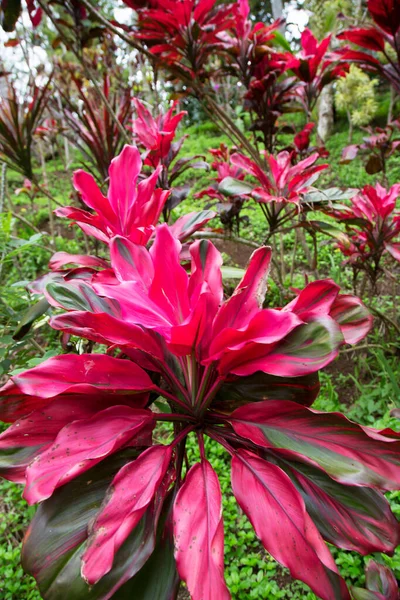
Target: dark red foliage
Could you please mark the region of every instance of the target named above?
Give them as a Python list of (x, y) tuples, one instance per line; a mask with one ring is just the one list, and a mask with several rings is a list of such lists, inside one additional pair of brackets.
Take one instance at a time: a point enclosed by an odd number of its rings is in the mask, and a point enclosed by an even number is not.
[[(396, 91), (400, 93), (400, 47), (399, 43), (400, 21), (400, 3), (396, 0), (368, 0), (368, 6), (369, 12), (374, 22), (374, 26), (367, 28), (354, 28), (339, 34), (338, 38), (351, 42), (365, 49), (384, 53), (384, 61), (368, 53), (355, 50), (345, 47), (340, 52), (343, 61), (357, 62), (366, 70), (377, 72), (387, 78)], [(395, 58), (385, 50), (385, 42), (393, 47)]]

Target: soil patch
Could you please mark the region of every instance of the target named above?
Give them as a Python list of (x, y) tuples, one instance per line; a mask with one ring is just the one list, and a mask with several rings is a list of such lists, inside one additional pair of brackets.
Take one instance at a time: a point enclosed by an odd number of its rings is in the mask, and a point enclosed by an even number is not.
[(212, 241), (219, 251), (227, 254), (231, 259), (232, 264), (239, 267), (243, 268), (247, 266), (250, 256), (254, 252), (255, 248), (251, 246), (244, 243), (238, 243), (232, 240), (226, 239), (227, 240), (212, 239)]

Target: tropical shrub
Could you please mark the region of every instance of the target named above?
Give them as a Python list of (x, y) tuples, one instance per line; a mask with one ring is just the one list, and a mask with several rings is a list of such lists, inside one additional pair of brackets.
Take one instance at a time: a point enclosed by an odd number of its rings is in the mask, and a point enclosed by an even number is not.
[(244, 171), (239, 167), (234, 166), (230, 161), (231, 152), (225, 144), (221, 144), (220, 148), (209, 150), (214, 159), (211, 165), (212, 169), (217, 171), (217, 176), (212, 184), (208, 187), (195, 195), (196, 198), (209, 198), (212, 202), (210, 205), (216, 210), (222, 225), (226, 232), (231, 234), (235, 228), (237, 234), (239, 234), (241, 222), (245, 220), (240, 214), (247, 198), (239, 194), (233, 194), (228, 197), (219, 189), (219, 185), (226, 177), (230, 177), (238, 181), (242, 181), (245, 176)]
[(244, 155), (236, 153), (231, 156), (231, 163), (256, 179), (257, 183), (243, 182), (230, 176), (225, 177), (218, 188), (225, 193), (231, 195), (235, 194), (248, 196), (256, 200), (260, 205), (269, 227), (269, 235), (273, 234), (299, 212), (302, 198), (317, 179), (321, 171), (328, 168), (328, 164), (318, 165), (313, 164), (320, 158), (317, 151), (296, 164), (291, 164), (295, 154), (284, 150), (275, 157), (265, 152), (264, 157), (268, 165), (271, 176), (267, 175), (267, 168), (263, 169), (253, 161)]
[[(181, 266), (181, 245), (168, 225), (150, 226), (147, 215), (157, 215), (168, 192), (154, 190), (157, 172), (139, 188), (136, 183), (141, 165), (138, 149), (127, 147), (111, 166), (108, 199), (102, 197), (92, 177), (79, 171), (74, 178), (88, 205), (96, 210), (91, 219), (79, 213), (79, 225), (108, 244), (111, 263), (77, 256), (79, 267), (58, 281), (50, 278), (43, 292), (56, 311), (50, 325), (68, 336), (84, 338), (95, 344), (93, 353), (59, 355), (12, 376), (0, 391), (0, 418), (11, 425), (0, 437), (0, 474), (9, 480), (25, 484), (24, 498), (31, 504), (40, 503), (23, 545), (23, 565), (36, 578), (43, 598), (108, 598), (134, 593), (136, 598), (176, 598), (180, 579), (185, 581), (194, 600), (230, 597), (223, 576), (223, 528), (219, 480), (207, 459), (205, 437), (217, 441), (232, 457), (232, 491), (267, 550), (301, 580), (307, 583), (322, 599), (351, 598), (324, 541), (366, 554), (375, 551), (392, 552), (399, 542), (399, 527), (382, 492), (400, 486), (398, 434), (388, 429), (379, 431), (357, 425), (338, 413), (322, 414), (310, 408), (319, 391), (318, 371), (336, 357), (342, 344), (356, 344), (371, 328), (371, 316), (358, 298), (342, 294), (332, 280), (313, 281), (282, 309), (262, 308), (271, 256), (268, 246), (257, 249), (233, 295), (224, 302), (219, 251), (207, 240), (191, 243), (189, 269)], [(185, 447), (189, 435), (199, 442), (200, 462), (188, 463)], [(162, 444), (156, 434), (159, 423), (172, 424), (173, 442)], [(74, 256), (55, 256), (53, 267), (73, 262)], [(135, 216), (135, 205), (146, 203), (142, 224)]]
[(374, 186), (365, 186), (362, 191), (351, 199), (351, 206), (339, 205), (330, 213), (337, 219), (346, 225), (348, 239), (342, 242), (338, 242), (339, 247), (355, 270), (365, 272), (375, 288), (378, 277), (382, 274), (382, 257), (388, 252), (395, 260), (400, 261), (400, 211), (396, 210), (396, 201), (400, 194), (400, 184), (396, 184), (387, 190), (378, 183)]
[(355, 27), (339, 34), (337, 38), (349, 41), (364, 49), (378, 53), (378, 57), (366, 52), (344, 48), (341, 53), (344, 60), (359, 63), (362, 69), (379, 73), (387, 79), (398, 93), (400, 92), (400, 48), (397, 40), (400, 27), (400, 6), (397, 0), (368, 0), (368, 9), (374, 23), (372, 27)]
[(208, 169), (208, 164), (204, 161), (204, 156), (198, 155), (182, 158), (178, 158), (184, 142), (188, 135), (186, 135), (175, 141), (177, 128), (182, 119), (187, 114), (184, 110), (173, 116), (176, 107), (176, 103), (165, 113), (160, 113), (157, 118), (153, 118), (149, 110), (138, 99), (134, 99), (137, 115), (133, 123), (133, 128), (138, 145), (145, 147), (145, 151), (142, 157), (145, 165), (153, 169), (158, 169), (158, 187), (171, 192), (163, 208), (163, 215), (166, 222), (170, 219), (171, 211), (186, 198), (190, 190), (190, 186), (186, 185), (180, 186), (175, 185), (176, 180), (189, 169)]
[[(65, 105), (62, 113), (68, 127), (60, 131), (80, 150), (85, 161), (85, 166), (91, 170), (102, 183), (107, 178), (108, 170), (111, 160), (118, 155), (126, 141), (126, 133), (128, 124), (132, 117), (132, 98), (131, 91), (118, 85), (118, 89), (113, 89), (115, 83), (108, 74), (104, 74), (102, 84), (103, 94), (116, 115), (117, 123), (112, 117), (109, 110), (100, 103), (96, 89), (85, 87), (82, 77), (72, 72), (68, 76), (69, 84), (64, 85), (62, 93), (63, 101)], [(72, 90), (76, 92), (77, 98), (73, 97)]]
[(33, 179), (33, 157), (34, 135), (40, 123), (49, 100), (50, 90), (50, 78), (44, 87), (40, 88), (34, 84), (28, 87), (22, 100), (18, 96), (15, 86), (9, 81), (7, 97), (0, 98), (0, 159), (16, 171), (21, 173), (29, 180)]
[(375, 115), (378, 107), (375, 95), (375, 88), (378, 83), (378, 80), (371, 80), (368, 75), (355, 65), (351, 65), (348, 75), (337, 82), (337, 86), (335, 100), (337, 108), (346, 112), (349, 120), (349, 140), (351, 143), (352, 135), (352, 125), (359, 127), (368, 125)]
[(364, 137), (362, 144), (353, 144), (344, 148), (342, 154), (341, 164), (347, 164), (356, 158), (359, 154), (366, 158), (365, 169), (368, 174), (382, 173), (386, 184), (387, 161), (400, 147), (400, 138), (398, 137), (400, 126), (400, 121), (397, 120), (392, 122), (385, 128), (376, 127), (374, 129), (370, 127), (366, 129), (368, 136)]

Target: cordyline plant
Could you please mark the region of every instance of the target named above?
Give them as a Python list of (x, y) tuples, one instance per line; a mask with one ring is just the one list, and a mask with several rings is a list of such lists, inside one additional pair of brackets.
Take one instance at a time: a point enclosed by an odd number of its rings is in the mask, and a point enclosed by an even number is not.
[(400, 140), (397, 136), (400, 129), (400, 121), (396, 120), (388, 124), (386, 128), (375, 127), (374, 129), (370, 127), (364, 129), (370, 134), (363, 138), (362, 144), (353, 144), (345, 147), (342, 153), (341, 164), (348, 164), (360, 154), (366, 157), (365, 170), (368, 174), (374, 174), (382, 172), (385, 186), (387, 183), (387, 161), (400, 147)]
[(324, 87), (341, 77), (346, 76), (348, 68), (346, 64), (339, 64), (339, 56), (332, 52), (328, 51), (331, 40), (331, 34), (318, 43), (318, 41), (309, 29), (305, 29), (301, 36), (301, 51), (296, 57), (288, 53), (287, 56), (286, 69), (291, 70), (304, 85), (297, 88), (297, 92), (305, 109), (306, 113), (309, 117)]
[(400, 211), (396, 209), (396, 201), (400, 194), (400, 184), (396, 184), (388, 190), (377, 183), (375, 187), (369, 185), (364, 187), (362, 191), (351, 199), (351, 206), (338, 206), (329, 213), (346, 226), (349, 240), (338, 242), (338, 246), (344, 254), (356, 272), (362, 271), (366, 273), (374, 289), (379, 277), (383, 272), (382, 267), (382, 259), (387, 252), (396, 260), (400, 262)]
[[(118, 157), (112, 160), (109, 170), (109, 187), (107, 197), (103, 195), (92, 175), (82, 170), (75, 171), (73, 179), (74, 187), (79, 193), (82, 200), (92, 212), (71, 206), (59, 208), (55, 211), (58, 216), (67, 218), (78, 224), (85, 233), (107, 244), (118, 234), (139, 245), (146, 245), (154, 235), (155, 227), (171, 192), (157, 187), (158, 179), (163, 167), (159, 165), (148, 178), (141, 177), (142, 161), (139, 150), (134, 146), (126, 145)], [(178, 219), (171, 228), (174, 236), (182, 242), (214, 216), (213, 211), (202, 211), (198, 213), (189, 213)]]
[[(339, 294), (339, 288), (330, 280), (312, 282), (289, 304), (281, 309), (261, 309), (271, 253), (266, 246), (254, 252), (245, 275), (230, 299), (223, 301), (220, 254), (208, 240), (198, 241), (190, 246), (190, 273), (180, 265), (180, 246), (166, 224), (159, 226), (150, 251), (118, 235), (109, 242), (113, 274), (98, 274), (90, 283), (93, 303), (86, 308), (84, 298), (71, 305), (72, 296), (49, 285), (46, 295), (55, 307), (68, 306), (68, 312), (52, 317), (53, 328), (108, 346), (107, 354), (60, 355), (13, 377), (0, 391), (0, 416), (12, 425), (0, 437), (2, 476), (25, 485), (24, 497), (30, 504), (41, 502), (24, 541), (23, 562), (26, 570), (35, 576), (44, 599), (128, 597), (176, 599), (180, 579), (186, 582), (193, 600), (216, 600), (230, 597), (223, 576), (223, 541), (222, 500), (218, 477), (207, 458), (205, 436), (222, 445), (232, 457), (232, 489), (266, 549), (325, 600), (350, 599), (349, 593), (323, 540), (366, 554), (375, 551), (392, 552), (399, 542), (399, 526), (381, 491), (400, 487), (400, 440), (392, 430), (379, 431), (357, 425), (339, 414), (321, 414), (310, 407), (318, 392), (318, 370), (332, 361), (343, 343), (355, 343), (366, 335), (371, 325), (371, 317), (357, 297)], [(173, 422), (174, 439), (168, 444), (158, 443), (152, 434), (158, 422)], [(184, 468), (188, 435), (199, 442), (200, 460)], [(170, 406), (166, 413), (152, 411), (152, 405), (159, 396)]]
[(295, 216), (299, 212), (302, 198), (310, 189), (322, 170), (328, 168), (327, 164), (315, 165), (320, 153), (316, 152), (296, 164), (292, 164), (294, 152), (282, 151), (275, 157), (267, 152), (263, 153), (269, 167), (270, 175), (253, 161), (242, 154), (236, 153), (231, 156), (231, 163), (256, 179), (257, 183), (239, 181), (231, 177), (227, 177), (221, 182), (219, 189), (227, 195), (245, 195), (254, 199), (259, 203), (268, 224), (270, 236)]
[(146, 148), (143, 157), (144, 165), (154, 169), (159, 169), (158, 186), (163, 189), (171, 191), (163, 209), (164, 220), (168, 223), (172, 210), (186, 198), (190, 190), (189, 185), (179, 186), (174, 185), (177, 179), (188, 169), (208, 169), (208, 164), (204, 161), (204, 156), (198, 155), (182, 158), (178, 158), (184, 142), (188, 135), (184, 135), (178, 140), (174, 141), (178, 125), (187, 113), (182, 111), (174, 115), (176, 103), (165, 113), (161, 113), (154, 119), (149, 110), (138, 99), (134, 99), (137, 115), (133, 123), (133, 128), (138, 144)]
[(293, 101), (295, 97), (295, 90), (298, 83), (297, 79), (286, 75), (286, 56), (277, 50), (273, 45), (276, 41), (278, 28), (282, 25), (282, 20), (277, 20), (271, 25), (266, 25), (262, 23), (253, 23), (250, 18), (250, 6), (248, 0), (240, 0), (236, 4), (236, 10), (231, 28), (217, 35), (223, 43), (224, 56), (222, 58), (224, 74), (233, 74), (241, 84), (245, 92), (243, 100), (244, 108), (251, 114), (251, 129), (255, 134), (258, 141), (260, 137), (266, 149), (273, 151), (275, 144), (278, 128), (277, 124), (279, 116), (291, 110)]
[(175, 73), (181, 72), (185, 77), (202, 79), (205, 75), (205, 67), (211, 54), (222, 45), (217, 34), (229, 28), (235, 8), (233, 4), (216, 6), (216, 0), (182, 0), (178, 3), (172, 0), (156, 0), (143, 8), (137, 7), (139, 17), (137, 37), (145, 41), (152, 53), (161, 58), (164, 64), (173, 66)]
[(346, 48), (341, 51), (343, 60), (359, 63), (364, 69), (379, 73), (388, 80), (396, 91), (400, 94), (400, 46), (398, 41), (400, 29), (400, 6), (397, 0), (368, 0), (368, 11), (374, 22), (373, 27), (356, 27), (341, 33), (337, 37), (351, 42), (364, 49), (378, 53), (378, 57), (366, 52)]
[[(63, 116), (69, 128), (62, 131), (63, 135), (78, 148), (86, 160), (85, 167), (90, 169), (102, 182), (108, 177), (108, 169), (112, 159), (118, 155), (126, 141), (126, 136), (122, 133), (128, 128), (128, 124), (132, 116), (132, 98), (130, 90), (119, 87), (114, 91), (112, 79), (105, 73), (103, 77), (103, 92), (106, 99), (112, 108), (120, 126), (115, 122), (106, 106), (101, 105), (95, 89), (85, 89), (83, 79), (71, 72), (69, 86), (65, 85), (61, 92), (64, 104)], [(72, 87), (78, 94), (80, 105), (66, 92)]]
[(30, 180), (34, 179), (32, 159), (33, 155), (34, 135), (40, 123), (49, 100), (51, 78), (42, 88), (34, 85), (28, 87), (22, 101), (18, 96), (15, 86), (10, 82), (8, 86), (8, 96), (0, 99), (0, 160), (5, 163), (12, 169), (20, 173)]
[(245, 175), (244, 171), (239, 167), (234, 166), (230, 160), (231, 152), (225, 144), (221, 143), (220, 148), (209, 150), (214, 160), (210, 167), (217, 172), (217, 176), (212, 184), (207, 188), (196, 194), (194, 197), (202, 199), (207, 198), (211, 200), (222, 224), (225, 230), (232, 235), (234, 228), (239, 235), (241, 221), (245, 220), (240, 215), (243, 206), (247, 199), (246, 196), (232, 194), (228, 198), (219, 188), (219, 184), (227, 177), (233, 178), (236, 182), (244, 180)]

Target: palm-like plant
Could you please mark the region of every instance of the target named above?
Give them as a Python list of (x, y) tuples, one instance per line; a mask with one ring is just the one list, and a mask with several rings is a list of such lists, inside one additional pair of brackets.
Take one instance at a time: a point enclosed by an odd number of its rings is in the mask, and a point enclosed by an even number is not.
[(108, 169), (111, 162), (119, 153), (127, 140), (123, 133), (123, 129), (128, 129), (128, 123), (132, 116), (132, 98), (130, 90), (125, 87), (114, 91), (111, 79), (106, 73), (103, 77), (103, 93), (122, 127), (119, 127), (104, 104), (100, 103), (94, 89), (86, 90), (83, 80), (75, 74), (71, 74), (71, 81), (77, 93), (77, 101), (64, 90), (62, 95), (65, 106), (63, 113), (69, 129), (62, 132), (81, 152), (85, 160), (85, 165), (99, 180), (104, 181), (108, 176)]
[(29, 179), (33, 178), (32, 152), (35, 131), (39, 125), (45, 109), (48, 103), (51, 79), (50, 77), (45, 86), (40, 87), (35, 84), (29, 86), (21, 100), (12, 82), (9, 83), (8, 97), (0, 99), (0, 159), (12, 169), (20, 173)]

